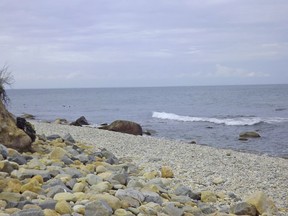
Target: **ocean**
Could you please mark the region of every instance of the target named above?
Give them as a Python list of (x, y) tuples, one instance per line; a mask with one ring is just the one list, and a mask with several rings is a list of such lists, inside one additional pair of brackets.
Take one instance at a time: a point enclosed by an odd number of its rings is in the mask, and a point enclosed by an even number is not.
[[(8, 89), (7, 92), (11, 100), (8, 108), (10, 112), (17, 116), (27, 113), (35, 115), (38, 121), (53, 121), (57, 118), (64, 118), (71, 121), (83, 116), (94, 126), (120, 119), (133, 121), (138, 123), (146, 130), (152, 131), (152, 136), (174, 140), (179, 140), (189, 143), (194, 142), (198, 144), (259, 154), (288, 158), (288, 85), (249, 85), (245, 86), (219, 86), (173, 87), (125, 88), (94, 88), (72, 89)], [(257, 131), (262, 137), (243, 141), (238, 140), (240, 132)]]

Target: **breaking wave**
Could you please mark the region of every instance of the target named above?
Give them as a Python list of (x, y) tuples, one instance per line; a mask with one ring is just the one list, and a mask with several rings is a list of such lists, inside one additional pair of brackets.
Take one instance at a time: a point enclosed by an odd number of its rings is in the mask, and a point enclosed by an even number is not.
[(188, 122), (210, 122), (216, 124), (224, 124), (230, 126), (236, 126), (255, 125), (261, 123), (267, 123), (271, 124), (275, 123), (288, 122), (288, 118), (274, 117), (234, 117), (220, 118), (200, 117), (183, 116), (172, 113), (160, 112), (153, 112), (152, 117), (154, 118), (170, 120)]

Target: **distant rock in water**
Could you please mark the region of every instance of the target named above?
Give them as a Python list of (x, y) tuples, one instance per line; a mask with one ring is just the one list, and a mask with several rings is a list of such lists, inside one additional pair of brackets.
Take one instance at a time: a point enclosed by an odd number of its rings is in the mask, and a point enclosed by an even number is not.
[(241, 140), (247, 140), (249, 138), (259, 138), (261, 137), (260, 134), (254, 131), (250, 131), (248, 132), (244, 132), (240, 133), (239, 138)]
[(113, 122), (109, 125), (100, 127), (98, 128), (101, 129), (118, 132), (130, 134), (135, 135), (141, 135), (143, 134), (142, 129), (142, 127), (138, 124), (134, 122), (130, 121), (122, 120), (117, 120)]
[(89, 125), (89, 124), (85, 117), (83, 116), (82, 116), (75, 121), (70, 124), (71, 125), (78, 126)]
[(21, 118), (30, 119), (35, 119), (35, 116), (31, 114), (25, 113), (21, 115)]

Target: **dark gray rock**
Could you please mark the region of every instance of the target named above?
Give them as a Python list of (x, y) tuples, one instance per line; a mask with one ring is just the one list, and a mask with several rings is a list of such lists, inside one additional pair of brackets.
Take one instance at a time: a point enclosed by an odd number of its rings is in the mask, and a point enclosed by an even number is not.
[(64, 167), (66, 168), (63, 168), (64, 173), (69, 175), (73, 178), (78, 178), (83, 177), (83, 173), (81, 173), (78, 169), (69, 167)]
[(162, 205), (163, 201), (162, 197), (158, 194), (154, 192), (148, 191), (143, 192), (141, 193), (143, 194), (145, 198), (144, 201), (148, 203), (151, 202), (156, 203)]
[(73, 178), (71, 179), (67, 182), (66, 181), (66, 186), (70, 189), (72, 190), (74, 185), (77, 183), (77, 179)]
[(8, 151), (7, 147), (2, 144), (0, 144), (0, 153), (5, 160), (8, 156)]
[(57, 201), (52, 199), (50, 200), (45, 200), (38, 203), (39, 207), (44, 210), (45, 209), (50, 209), (54, 210), (57, 202)]
[(105, 156), (106, 160), (105, 162), (106, 162), (112, 165), (114, 164), (118, 164), (119, 162), (118, 158), (112, 153), (104, 148), (104, 149), (101, 150), (101, 152), (104, 158)]
[(67, 134), (63, 137), (63, 138), (65, 142), (72, 143), (72, 144), (76, 142), (75, 141), (71, 134), (69, 133)]
[(135, 207), (139, 207), (141, 203), (145, 200), (145, 197), (142, 192), (139, 191), (135, 189), (131, 188), (126, 188), (128, 189), (120, 189), (116, 192), (115, 196), (121, 200), (123, 200), (129, 203), (130, 206)]
[(100, 201), (93, 201), (86, 204), (85, 209), (85, 216), (111, 216), (113, 212), (113, 210), (108, 204), (108, 203), (102, 200), (98, 200)]
[(198, 207), (199, 207), (204, 214), (211, 214), (217, 211), (217, 209), (213, 206), (209, 204), (203, 203), (199, 203)]
[(175, 189), (174, 194), (178, 196), (187, 196), (194, 200), (200, 200), (201, 198), (201, 193), (193, 192), (190, 188), (186, 186), (181, 185), (179, 186)]
[(14, 154), (12, 157), (8, 157), (8, 160), (16, 163), (20, 165), (26, 164), (27, 162), (27, 161), (26, 157), (25, 157), (19, 153), (19, 156), (18, 154)]
[(75, 121), (70, 124), (71, 125), (78, 126), (89, 125), (89, 124), (87, 120), (84, 116), (82, 116)]
[(138, 124), (134, 122), (130, 121), (122, 120), (117, 120), (113, 122), (110, 125), (104, 126), (99, 127), (99, 129), (101, 129), (118, 132), (130, 134), (135, 135), (141, 135), (143, 134), (142, 127)]
[(42, 209), (36, 209), (30, 208), (32, 209), (25, 209), (15, 213), (11, 214), (11, 216), (29, 216), (33, 215), (34, 216), (44, 216), (44, 213)]
[(245, 202), (240, 202), (242, 203), (238, 203), (231, 207), (230, 212), (236, 215), (246, 215), (255, 216), (257, 215), (257, 211), (255, 207)]
[(17, 117), (16, 119), (16, 123), (17, 127), (21, 129), (31, 138), (32, 142), (34, 142), (36, 138), (36, 132), (33, 127), (33, 125), (29, 122), (27, 122), (25, 118)]
[(13, 172), (13, 176), (14, 174), (19, 180), (23, 180), (27, 178), (32, 178), (33, 176), (40, 175), (42, 176), (44, 181), (47, 181), (52, 178), (51, 177), (50, 172), (48, 170), (44, 170), (28, 169), (24, 169), (20, 171)]
[(61, 136), (56, 134), (52, 135), (50, 135), (45, 138), (50, 141), (57, 139), (62, 137)]
[(71, 191), (68, 187), (64, 185), (65, 186), (60, 185), (56, 185), (56, 186), (50, 188), (47, 194), (47, 197), (53, 198), (55, 195), (55, 194), (65, 192), (71, 192)]

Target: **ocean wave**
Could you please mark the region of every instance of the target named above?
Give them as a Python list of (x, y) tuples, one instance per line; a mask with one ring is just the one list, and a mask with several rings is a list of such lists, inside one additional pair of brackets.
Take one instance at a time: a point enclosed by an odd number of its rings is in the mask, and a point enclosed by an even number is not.
[(261, 123), (267, 123), (271, 124), (275, 123), (288, 122), (288, 118), (274, 117), (249, 117), (244, 117), (246, 116), (238, 117), (219, 118), (199, 117), (186, 116), (178, 115), (173, 113), (159, 112), (153, 112), (152, 117), (154, 118), (170, 120), (178, 121), (191, 122), (210, 122), (216, 124), (224, 124), (230, 126), (243, 126), (247, 125), (247, 126), (251, 125), (255, 125)]

